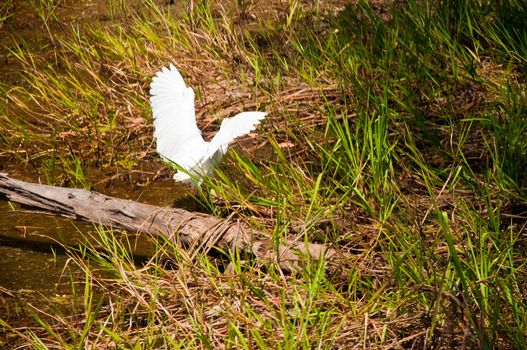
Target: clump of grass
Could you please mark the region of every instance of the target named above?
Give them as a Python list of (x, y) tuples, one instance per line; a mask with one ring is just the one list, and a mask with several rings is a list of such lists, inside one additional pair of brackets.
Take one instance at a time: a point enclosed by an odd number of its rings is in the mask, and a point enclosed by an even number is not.
[[(90, 187), (90, 169), (102, 167), (114, 172), (137, 169), (150, 159), (159, 168), (152, 141), (147, 93), (151, 74), (173, 60), (197, 92), (198, 121), (208, 135), (218, 120), (249, 106), (271, 111), (258, 136), (239, 141), (248, 152), (236, 148), (214, 178), (208, 179), (198, 197), (205, 209), (218, 216), (233, 215), (268, 233), (269, 240), (293, 239), (327, 243), (342, 253), (339, 261), (301, 261), (302, 270), (287, 275), (272, 263), (258, 263), (235, 252), (220, 252), (216, 255), (192, 254), (172, 242), (161, 242), (152, 258), (139, 266), (108, 231), (100, 230), (102, 251), (88, 246), (73, 254), (86, 271), (83, 322), (40, 321), (39, 333), (10, 330), (29, 343), (74, 348), (86, 344), (101, 349), (113, 344), (124, 347), (340, 348), (350, 344), (370, 348), (406, 347), (441, 348), (526, 348), (525, 261), (526, 142), (522, 136), (526, 133), (523, 28), (521, 15), (509, 20), (521, 23), (517, 29), (509, 26), (507, 8), (516, 8), (515, 2), (414, 2), (374, 5), (362, 1), (332, 14), (330, 5), (320, 1), (314, 6), (291, 0), (282, 11), (239, 4), (240, 15), (205, 1), (178, 15), (150, 1), (136, 9), (113, 5), (122, 12), (111, 27), (94, 26), (82, 34), (76, 30), (58, 41), (57, 67), (19, 48), (12, 53), (24, 64), (25, 87), (2, 87), (9, 104), (0, 109), (5, 131), (14, 136), (0, 138), (8, 153), (46, 174), (49, 182)], [(92, 285), (110, 290), (108, 296), (95, 304)], [(89, 267), (91, 261), (112, 275), (103, 280)]]

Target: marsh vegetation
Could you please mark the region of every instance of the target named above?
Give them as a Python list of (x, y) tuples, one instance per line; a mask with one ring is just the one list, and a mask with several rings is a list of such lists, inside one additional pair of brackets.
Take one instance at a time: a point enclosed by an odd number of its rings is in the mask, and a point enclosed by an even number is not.
[[(331, 261), (305, 259), (294, 273), (284, 273), (275, 262), (260, 262), (236, 252), (198, 250), (159, 240), (151, 257), (139, 263), (130, 252), (134, 242), (108, 228), (97, 227), (90, 242), (65, 248), (69, 257), (83, 272), (83, 278), (72, 282), (71, 307), (45, 313), (31, 307), (0, 316), (0, 347), (58, 348), (69, 349), (240, 348), (244, 349), (441, 348), (527, 349), (527, 94), (527, 4), (523, 0), (441, 1), (286, 1), (238, 0), (221, 6), (210, 0), (168, 3), (149, 0), (132, 4), (115, 0), (97, 5), (104, 15), (86, 23), (73, 20), (64, 23), (61, 13), (72, 4), (65, 0), (25, 0), (27, 11), (40, 20), (38, 26), (46, 44), (37, 47), (14, 36), (3, 57), (18, 69), (0, 84), (0, 171), (49, 184), (92, 189), (138, 200), (142, 189), (155, 182), (169, 180), (173, 172), (156, 155), (148, 93), (152, 75), (172, 61), (196, 92), (198, 123), (206, 138), (216, 131), (221, 119), (248, 108), (270, 112), (257, 134), (240, 141), (195, 199), (200, 209), (217, 216), (240, 219), (278, 243), (286, 239), (323, 243), (339, 251), (339, 258)], [(0, 28), (9, 28), (16, 1), (8, 1), (0, 7)], [(17, 291), (0, 288), (0, 302), (16, 297)], [(34, 323), (12, 324), (22, 313)]]

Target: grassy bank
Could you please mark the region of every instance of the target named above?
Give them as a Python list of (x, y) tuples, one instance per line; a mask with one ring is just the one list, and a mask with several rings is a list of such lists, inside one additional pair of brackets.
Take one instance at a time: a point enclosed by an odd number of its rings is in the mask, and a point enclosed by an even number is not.
[[(123, 176), (131, 185), (144, 184), (172, 174), (155, 153), (148, 93), (150, 79), (159, 68), (173, 62), (196, 92), (198, 122), (207, 137), (213, 134), (222, 119), (242, 110), (259, 109), (271, 113), (255, 138), (242, 140), (198, 197), (204, 209), (218, 216), (232, 215), (253, 225), (277, 242), (286, 238), (327, 244), (341, 252), (338, 261), (303, 261), (298, 272), (288, 275), (272, 263), (261, 263), (235, 253), (211, 254), (201, 251), (190, 252), (170, 242), (160, 242), (155, 256), (138, 266), (127, 252), (127, 245), (102, 228), (96, 245), (70, 249), (75, 262), (87, 272), (83, 285), (75, 285), (74, 315), (33, 313), (39, 327), (15, 328), (0, 319), (4, 344), (48, 348), (279, 348), (492, 348), (515, 349), (527, 347), (526, 241), (527, 225), (527, 112), (525, 79), (527, 71), (527, 6), (520, 1), (460, 1), (357, 4), (346, 6), (323, 2), (292, 2), (239, 1), (225, 8), (203, 1), (173, 7), (148, 1), (135, 7), (109, 2), (107, 20), (80, 28), (72, 26), (67, 36), (55, 36), (49, 26), (55, 6), (34, 6), (55, 45), (51, 55), (39, 55), (19, 44), (10, 54), (23, 66), (20, 83), (0, 85), (0, 156), (7, 162), (24, 164), (27, 173), (48, 183), (98, 189), (97, 184)], [(106, 290), (103, 299), (94, 290)]]

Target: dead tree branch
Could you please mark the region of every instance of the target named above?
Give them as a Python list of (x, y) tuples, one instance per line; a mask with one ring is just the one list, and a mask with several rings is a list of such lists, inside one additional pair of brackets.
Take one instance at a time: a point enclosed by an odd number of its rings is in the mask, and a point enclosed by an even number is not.
[(276, 261), (283, 269), (292, 270), (302, 256), (309, 256), (313, 259), (328, 258), (335, 256), (335, 251), (323, 245), (288, 240), (280, 243), (278, 247), (261, 233), (250, 229), (249, 226), (239, 221), (220, 219), (207, 214), (189, 212), (184, 209), (160, 207), (107, 196), (100, 193), (81, 189), (67, 188), (31, 183), (10, 178), (6, 173), (0, 173), (0, 194), (4, 194), (9, 200), (55, 215), (66, 217), (71, 219), (87, 221), (106, 226), (159, 236), (179, 241), (188, 247), (199, 247), (205, 250), (215, 246), (225, 251), (237, 250), (253, 254), (260, 261)]

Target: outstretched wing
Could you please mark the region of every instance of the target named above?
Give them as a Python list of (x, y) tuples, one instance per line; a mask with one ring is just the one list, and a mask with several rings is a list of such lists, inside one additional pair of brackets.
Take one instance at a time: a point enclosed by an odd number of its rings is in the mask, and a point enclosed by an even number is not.
[(171, 63), (169, 68), (163, 67), (162, 71), (158, 72), (151, 82), (151, 96), (150, 100), (152, 108), (154, 121), (154, 135), (157, 140), (157, 152), (166, 160), (173, 162), (186, 169), (191, 167), (202, 158), (207, 149), (207, 143), (202, 139), (201, 133), (196, 124), (194, 105), (194, 93), (192, 89), (186, 86), (181, 75)]
[(221, 149), (222, 153), (226, 153), (229, 144), (236, 138), (247, 134), (256, 128), (260, 121), (264, 119), (267, 114), (266, 112), (242, 112), (231, 118), (223, 119), (220, 129), (211, 141), (209, 150), (216, 150)]

